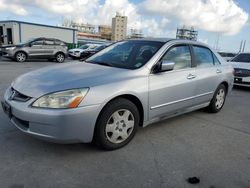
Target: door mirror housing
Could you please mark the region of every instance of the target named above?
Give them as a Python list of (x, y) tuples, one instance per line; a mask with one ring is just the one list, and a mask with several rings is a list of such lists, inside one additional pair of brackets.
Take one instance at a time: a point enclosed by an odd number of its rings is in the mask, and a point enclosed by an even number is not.
[(162, 72), (166, 71), (170, 71), (174, 69), (175, 63), (176, 62), (164, 60), (161, 62), (161, 66), (160, 71)]

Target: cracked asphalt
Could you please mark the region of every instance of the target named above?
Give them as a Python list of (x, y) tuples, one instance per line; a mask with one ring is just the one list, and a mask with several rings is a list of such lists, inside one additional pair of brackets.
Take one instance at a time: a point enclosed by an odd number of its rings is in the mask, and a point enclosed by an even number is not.
[[(223, 110), (217, 114), (210, 114), (200, 110), (163, 121), (139, 130), (132, 142), (122, 149), (108, 152), (100, 150), (91, 144), (80, 144), (62, 145), (45, 142), (23, 134), (15, 128), (0, 109), (0, 187), (20, 188), (69, 187), (166, 187), (238, 188), (250, 188), (250, 89), (236, 88), (228, 97)], [(0, 99), (2, 99), (4, 91), (14, 78), (21, 74), (31, 70), (50, 65), (55, 63), (41, 61), (20, 63), (12, 62), (4, 59), (0, 60)], [(200, 183), (196, 185), (188, 184), (186, 180), (194, 175), (200, 179)]]

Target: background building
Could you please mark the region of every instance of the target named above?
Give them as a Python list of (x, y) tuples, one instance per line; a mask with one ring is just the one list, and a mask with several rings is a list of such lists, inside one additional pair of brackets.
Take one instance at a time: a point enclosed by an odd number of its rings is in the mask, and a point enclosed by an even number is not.
[(69, 44), (75, 44), (77, 41), (77, 31), (76, 29), (61, 27), (47, 25), (25, 22), (13, 20), (9, 20), (5, 21), (0, 21), (0, 43), (3, 44), (17, 44), (23, 42), (24, 42), (33, 38), (41, 37), (54, 38), (59, 39)]
[(112, 29), (111, 26), (105, 25), (101, 25), (98, 27), (98, 31), (100, 34), (102, 39), (111, 40), (112, 33)]
[(118, 12), (114, 18), (112, 18), (112, 41), (119, 41), (125, 39), (126, 39), (127, 33), (127, 18), (126, 16), (122, 16)]
[(181, 28), (177, 28), (176, 37), (178, 39), (182, 39), (195, 40), (196, 42), (198, 35), (198, 31), (194, 30), (194, 28), (192, 27), (189, 29), (184, 26)]

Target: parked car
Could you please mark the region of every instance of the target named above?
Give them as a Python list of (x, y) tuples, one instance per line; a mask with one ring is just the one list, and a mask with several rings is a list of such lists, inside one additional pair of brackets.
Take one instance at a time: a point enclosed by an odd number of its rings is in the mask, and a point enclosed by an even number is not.
[(231, 63), (234, 68), (235, 72), (234, 85), (241, 86), (250, 87), (250, 53), (241, 53), (236, 56), (236, 57), (231, 60)]
[(69, 56), (74, 59), (80, 59), (80, 57), (81, 53), (85, 51), (94, 49), (102, 44), (88, 43), (90, 44), (85, 44), (80, 46), (79, 48), (71, 49), (68, 51)]
[(89, 142), (94, 141), (98, 146), (110, 150), (122, 147), (129, 143), (135, 135), (139, 126), (143, 127), (163, 119), (206, 107), (211, 112), (216, 113), (222, 109), (227, 95), (231, 90), (233, 85), (233, 67), (227, 63), (214, 51), (206, 45), (195, 41), (172, 39), (144, 39), (122, 40), (114, 44), (86, 59), (85, 63), (63, 64), (59, 66), (48, 67), (25, 74), (17, 78), (6, 91), (2, 105), (5, 112), (16, 127), (25, 133), (46, 140), (64, 143)]
[(67, 47), (66, 43), (60, 40), (51, 38), (35, 38), (37, 39), (32, 39), (26, 42), (18, 44), (19, 45), (10, 45), (2, 46), (2, 49), (3, 57), (9, 58), (18, 62), (24, 62), (28, 59), (44, 59), (55, 60), (60, 63), (64, 61), (68, 54), (67, 53)]
[(80, 54), (80, 59), (83, 60), (102, 50), (108, 46), (106, 45), (99, 45), (101, 46), (96, 46), (95, 48), (87, 50), (82, 51)]
[(229, 61), (237, 55), (237, 53), (229, 52), (217, 52), (225, 59), (223, 60)]

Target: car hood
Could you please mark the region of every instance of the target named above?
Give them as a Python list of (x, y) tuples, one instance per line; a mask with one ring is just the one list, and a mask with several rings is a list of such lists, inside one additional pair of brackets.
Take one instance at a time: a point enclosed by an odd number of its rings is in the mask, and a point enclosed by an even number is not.
[(132, 70), (124, 69), (93, 64), (83, 62), (75, 63), (70, 62), (60, 65), (51, 66), (34, 71), (25, 74), (19, 77), (12, 83), (12, 87), (16, 90), (23, 94), (28, 96), (37, 98), (43, 95), (54, 92), (59, 91), (70, 89), (77, 88), (91, 87), (108, 83), (113, 82), (120, 81), (129, 77), (133, 76), (133, 74), (126, 74), (129, 72), (133, 72)]
[(231, 65), (235, 68), (246, 69), (250, 69), (250, 63), (242, 62), (231, 62)]
[(5, 48), (16, 47), (22, 47), (24, 45), (19, 44), (21, 45), (2, 45), (1, 48)]

